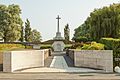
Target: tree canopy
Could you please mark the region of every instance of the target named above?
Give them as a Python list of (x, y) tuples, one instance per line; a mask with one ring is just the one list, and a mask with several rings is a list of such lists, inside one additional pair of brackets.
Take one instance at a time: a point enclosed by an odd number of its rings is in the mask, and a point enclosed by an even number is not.
[(4, 5), (0, 5), (0, 34), (1, 38), (5, 41), (3, 42), (10, 42), (14, 41), (19, 40), (19, 39), (21, 36), (21, 32), (22, 24), (23, 24), (22, 20), (20, 16), (21, 12), (21, 10), (19, 6), (20, 5), (15, 5), (13, 4), (8, 6)]
[(104, 7), (99, 9), (95, 9), (94, 11), (90, 13), (90, 15), (82, 25), (75, 29), (75, 31), (73, 39), (74, 40), (79, 37), (82, 36), (93, 39), (94, 40), (98, 40), (103, 37), (109, 37), (116, 38), (120, 38), (120, 4), (114, 4), (107, 7)]
[(14, 4), (6, 6), (7, 5), (4, 5), (0, 4), (0, 38), (4, 40), (4, 42), (10, 42), (19, 41), (23, 42), (25, 38), (26, 43), (27, 42), (32, 42), (39, 41), (41, 40), (41, 36), (39, 32), (37, 30), (33, 30), (33, 32), (30, 25), (30, 21), (27, 19), (25, 23), (25, 28), (24, 30), (23, 22), (20, 15), (21, 14), (21, 10), (19, 6), (20, 5), (14, 5)]
[(33, 29), (32, 32), (33, 37), (32, 38), (32, 42), (40, 42), (41, 40), (41, 36), (40, 32), (35, 29)]

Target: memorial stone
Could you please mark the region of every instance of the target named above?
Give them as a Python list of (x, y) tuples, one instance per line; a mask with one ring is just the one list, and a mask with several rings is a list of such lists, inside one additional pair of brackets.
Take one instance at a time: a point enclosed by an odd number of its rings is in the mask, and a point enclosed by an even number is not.
[(54, 42), (52, 45), (52, 46), (55, 52), (56, 51), (63, 51), (65, 45), (63, 41), (64, 40), (62, 36), (61, 37), (61, 32), (59, 30), (59, 19), (61, 19), (59, 16), (59, 14), (57, 18), (56, 18), (58, 21), (57, 29), (56, 36), (53, 38)]

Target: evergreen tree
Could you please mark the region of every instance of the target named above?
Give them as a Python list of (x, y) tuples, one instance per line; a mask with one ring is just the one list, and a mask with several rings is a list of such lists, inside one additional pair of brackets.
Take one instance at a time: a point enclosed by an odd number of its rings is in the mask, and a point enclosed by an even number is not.
[(69, 24), (67, 24), (64, 29), (64, 37), (66, 41), (69, 41), (70, 35), (70, 33)]
[(30, 23), (28, 19), (26, 19), (25, 26), (25, 41), (27, 42), (31, 42), (32, 41), (31, 38), (31, 30)]
[(24, 42), (24, 27), (22, 26), (21, 32), (21, 36), (20, 41), (23, 42)]

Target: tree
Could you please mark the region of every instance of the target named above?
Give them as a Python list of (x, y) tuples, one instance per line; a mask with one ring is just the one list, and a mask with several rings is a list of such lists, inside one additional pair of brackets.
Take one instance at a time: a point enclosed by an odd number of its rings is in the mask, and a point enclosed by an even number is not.
[(22, 26), (21, 32), (21, 36), (20, 41), (23, 42), (24, 42), (24, 27)]
[(3, 37), (4, 42), (11, 42), (19, 40), (19, 39), (21, 36), (19, 35), (21, 35), (20, 31), (21, 33), (21, 28), (23, 23), (21, 17), (20, 18), (21, 11), (20, 7), (17, 5), (12, 4), (12, 5), (7, 6), (3, 5), (0, 5), (0, 35), (2, 39)]
[(120, 4), (114, 4), (107, 7), (104, 7), (99, 9), (95, 9), (94, 11), (90, 13), (90, 15), (82, 25), (76, 29), (75, 28), (75, 33), (73, 38), (75, 39), (76, 38), (82, 36), (89, 38), (93, 38), (91, 39), (94, 40), (98, 41), (100, 38), (105, 37), (120, 38)]
[(64, 37), (66, 41), (69, 41), (70, 35), (70, 33), (69, 24), (67, 24), (64, 29)]
[(40, 32), (39, 32), (35, 29), (33, 29), (32, 32), (32, 42), (40, 42), (41, 40), (41, 36)]
[(31, 42), (32, 41), (31, 38), (31, 34), (32, 34), (31, 30), (30, 23), (28, 19), (26, 19), (25, 26), (25, 41), (27, 42)]

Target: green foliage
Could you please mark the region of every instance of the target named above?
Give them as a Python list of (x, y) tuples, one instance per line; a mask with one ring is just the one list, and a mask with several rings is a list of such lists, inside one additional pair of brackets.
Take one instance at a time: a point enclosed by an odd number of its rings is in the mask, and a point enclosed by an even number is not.
[(32, 31), (32, 42), (40, 42), (41, 40), (41, 36), (40, 32), (39, 32), (35, 29), (33, 30)]
[[(120, 63), (117, 61), (115, 61), (115, 58), (120, 58), (120, 39), (108, 38), (103, 38), (99, 41), (103, 44), (105, 44), (105, 48), (108, 50), (113, 50), (114, 55), (113, 53), (114, 62), (114, 66), (120, 66)], [(118, 65), (118, 63), (119, 63), (119, 64)]]
[(104, 50), (104, 45), (100, 43), (93, 42), (90, 44), (84, 44), (84, 46), (80, 49), (83, 50)]
[(35, 29), (31, 30), (30, 23), (28, 19), (27, 19), (25, 23), (25, 41), (28, 42), (40, 42), (41, 40), (41, 36), (40, 32), (39, 32)]
[(71, 39), (74, 40), (76, 43), (80, 37), (83, 37), (90, 38), (90, 32), (89, 27), (84, 24), (82, 24), (82, 25), (75, 29), (74, 32), (75, 30), (74, 37)]
[(67, 24), (64, 29), (64, 35), (65, 41), (69, 41), (70, 35), (70, 33), (69, 24)]
[(26, 45), (25, 48), (26, 49), (32, 49), (34, 48), (30, 45)]
[(30, 21), (27, 19), (25, 23), (25, 41), (27, 42), (31, 42), (33, 40), (31, 38), (33, 37), (32, 34), (30, 25)]
[(73, 45), (72, 43), (71, 49), (76, 49), (77, 47), (81, 47), (85, 44), (83, 43), (74, 43)]
[(52, 50), (52, 45), (42, 45), (41, 44), (40, 49), (46, 49), (51, 48)]
[(79, 36), (81, 37), (77, 37), (73, 40), (75, 40), (75, 42), (87, 42), (88, 40), (88, 38), (87, 37)]
[(73, 44), (66, 44), (64, 49), (71, 49), (72, 45)]
[(22, 25), (21, 34), (21, 38), (19, 40), (22, 42), (24, 42), (24, 27)]
[(120, 37), (120, 4), (114, 4), (107, 7), (104, 7), (99, 9), (95, 9), (94, 11), (90, 13), (90, 15), (84, 23), (76, 29), (75, 30), (74, 38), (72, 39), (77, 39), (75, 38), (82, 36), (89, 38), (92, 38), (92, 40), (96, 40), (96, 41), (103, 37), (107, 37), (118, 38)]
[(24, 49), (26, 47), (24, 45), (20, 44), (0, 44), (0, 51), (12, 50), (17, 49)]
[(105, 48), (109, 50), (113, 50), (117, 51), (119, 50), (116, 50), (120, 48), (120, 39), (108, 38), (104, 38), (100, 39), (100, 42), (104, 44), (105, 44)]
[(20, 39), (21, 35), (21, 30), (23, 22), (22, 21), (21, 16), (20, 18), (21, 11), (20, 7), (17, 5), (12, 4), (12, 5), (7, 6), (3, 5), (0, 5), (0, 37), (4, 39), (4, 42), (12, 42)]

